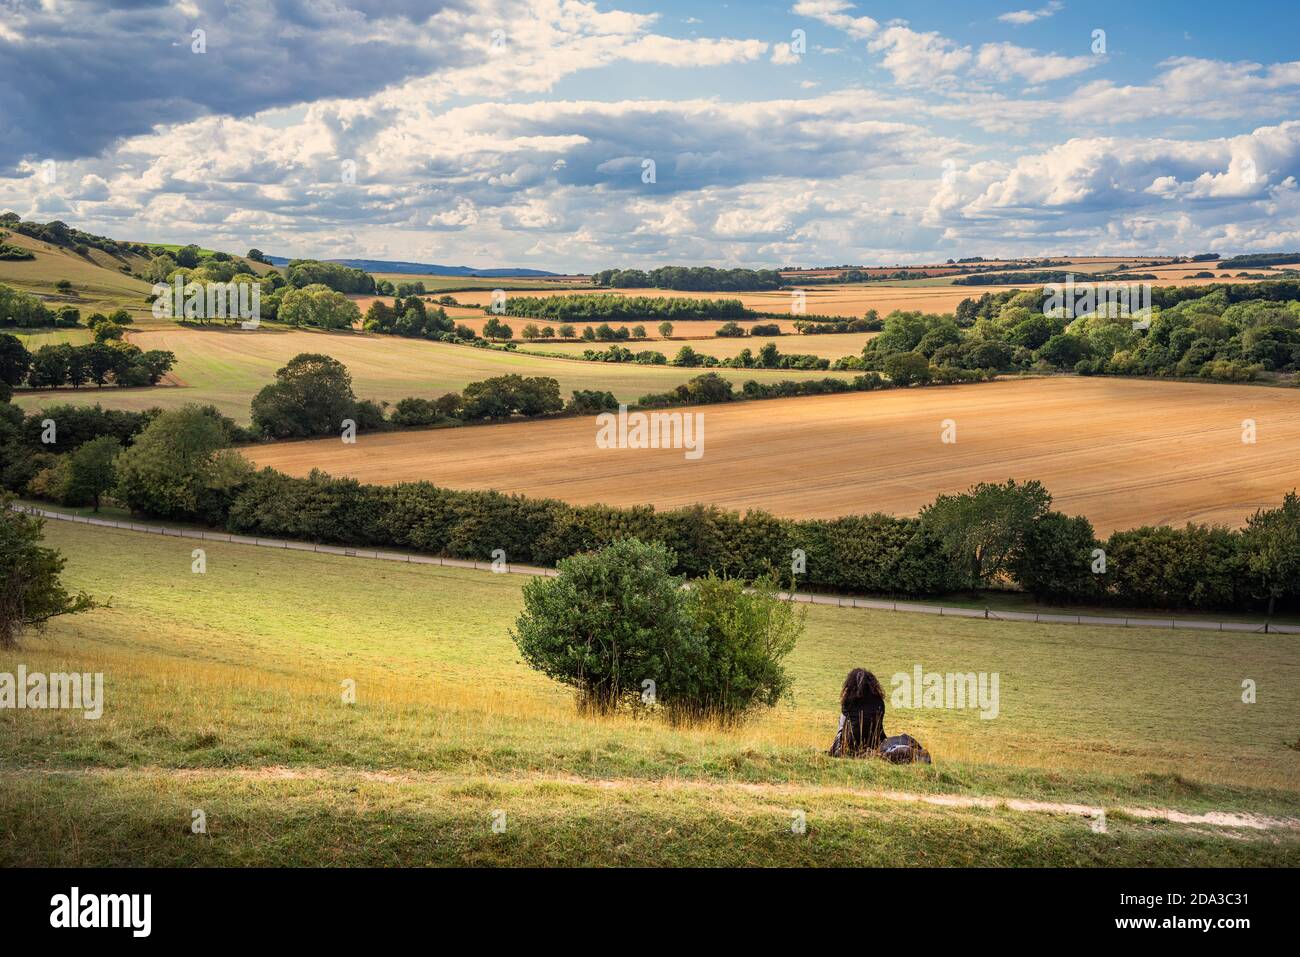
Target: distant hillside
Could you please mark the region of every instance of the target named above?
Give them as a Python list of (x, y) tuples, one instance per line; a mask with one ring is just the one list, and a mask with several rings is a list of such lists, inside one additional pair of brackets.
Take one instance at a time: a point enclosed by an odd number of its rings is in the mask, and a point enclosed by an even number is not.
[[(429, 264), (401, 261), (387, 261), (363, 259), (332, 259), (326, 261), (364, 270), (373, 273), (396, 273), (420, 275), (475, 276), (488, 277), (547, 277), (561, 275), (556, 273), (540, 270), (521, 268), (476, 269), (472, 267)], [(283, 257), (267, 256), (266, 259), (276, 266), (286, 266), (291, 260)]]

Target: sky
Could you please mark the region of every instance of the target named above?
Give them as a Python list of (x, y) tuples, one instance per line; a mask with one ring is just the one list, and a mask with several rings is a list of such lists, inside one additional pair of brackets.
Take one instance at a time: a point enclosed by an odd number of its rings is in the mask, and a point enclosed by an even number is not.
[(362, 0), (0, 0), (0, 208), (130, 241), (183, 243), (293, 257), (362, 258), (575, 272), (670, 263), (750, 267), (925, 263), (963, 257), (1231, 253), (1300, 250), (1300, 4), (1078, 0), (874, 3), (827, 0), (740, 3), (543, 0), (456, 0), (450, 3)]

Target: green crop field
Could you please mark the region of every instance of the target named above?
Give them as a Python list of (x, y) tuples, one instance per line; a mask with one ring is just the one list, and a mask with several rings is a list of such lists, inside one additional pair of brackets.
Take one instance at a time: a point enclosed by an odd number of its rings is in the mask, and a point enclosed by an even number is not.
[[(470, 382), (507, 374), (555, 377), (565, 398), (574, 389), (611, 390), (620, 400), (633, 401), (646, 393), (666, 391), (701, 373), (701, 369), (581, 362), (386, 336), (284, 329), (266, 325), (255, 331), (221, 328), (183, 328), (174, 324), (165, 329), (130, 332), (129, 341), (143, 349), (172, 350), (178, 359), (173, 374), (184, 386), (121, 390), (112, 387), (68, 389), (20, 394), (14, 401), (28, 409), (59, 403), (102, 403), (105, 407), (140, 410), (152, 407), (174, 408), (189, 402), (211, 403), (236, 420), (247, 422), (251, 399), (289, 359), (302, 352), (322, 352), (343, 362), (353, 375), (355, 393), (362, 398), (393, 402), (409, 396), (431, 397), (462, 389)], [(831, 372), (717, 370), (736, 383), (755, 378), (767, 380), (822, 378)]]
[[(1267, 830), (1144, 819), (1135, 808), (1293, 815), (1300, 806), (1300, 755), (1290, 702), (1300, 690), (1296, 637), (1038, 625), (813, 607), (791, 662), (793, 699), (737, 729), (671, 727), (655, 716), (580, 717), (567, 693), (522, 664), (507, 632), (521, 605), (522, 577), (207, 542), (205, 575), (191, 572), (193, 541), (49, 522), (45, 538), (69, 558), (64, 580), (110, 604), (51, 626), (0, 657), (0, 670), (103, 672), (105, 709), (99, 721), (68, 711), (0, 711), (0, 864), (728, 864), (1204, 865), (1300, 864), (1300, 833), (1292, 826)], [(919, 736), (936, 757), (931, 767), (834, 760), (822, 755), (835, 729), (838, 684), (847, 668), (863, 664), (888, 679), (919, 664), (928, 671), (999, 672), (999, 716), (984, 721), (975, 710), (889, 709), (886, 728)], [(1096, 804), (1108, 810), (1104, 833), (1077, 814), (1003, 805), (1018, 799)], [(1242, 679), (1259, 680), (1258, 703), (1240, 703)], [(207, 815), (207, 835), (189, 830), (195, 809)], [(791, 820), (801, 810), (808, 833), (792, 834)], [(342, 701), (344, 682), (355, 682), (356, 704)]]

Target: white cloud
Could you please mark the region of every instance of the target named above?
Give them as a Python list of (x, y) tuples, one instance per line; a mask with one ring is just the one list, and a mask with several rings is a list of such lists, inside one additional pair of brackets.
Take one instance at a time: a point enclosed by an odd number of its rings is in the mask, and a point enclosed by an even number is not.
[(1036, 84), (1070, 77), (1090, 69), (1102, 62), (1102, 58), (1091, 55), (1082, 55), (1070, 57), (1053, 54), (1043, 54), (1006, 42), (985, 44), (980, 47), (976, 60), (976, 69), (996, 79), (1004, 81), (1017, 77)]
[(1052, 0), (1046, 6), (1033, 10), (1020, 10), (1001, 14), (997, 20), (1019, 26), (1032, 23), (1040, 19), (1049, 18), (1064, 8), (1065, 4), (1059, 0)]
[(812, 18), (842, 31), (855, 39), (866, 39), (874, 35), (879, 28), (879, 23), (868, 16), (853, 16), (845, 12), (854, 9), (853, 5), (845, 0), (800, 0), (791, 8), (793, 13)]
[(954, 75), (972, 61), (972, 55), (969, 47), (961, 47), (936, 32), (918, 32), (901, 25), (887, 28), (869, 42), (868, 47), (872, 52), (884, 52), (883, 66), (890, 71), (896, 82), (907, 86), (940, 84), (952, 80)]

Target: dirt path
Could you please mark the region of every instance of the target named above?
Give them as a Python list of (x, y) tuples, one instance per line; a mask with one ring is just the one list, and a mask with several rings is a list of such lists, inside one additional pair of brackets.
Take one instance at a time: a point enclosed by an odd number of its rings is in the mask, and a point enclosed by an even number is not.
[[(675, 779), (587, 778), (571, 775), (527, 774), (501, 776), (504, 784), (568, 784), (602, 790), (718, 791), (737, 790), (750, 794), (788, 799), (803, 795), (830, 796), (956, 808), (979, 808), (1023, 813), (1076, 816), (1088, 821), (1093, 830), (1105, 834), (1107, 808), (1097, 805), (996, 796), (929, 793), (813, 785), (702, 781)], [(175, 769), (154, 766), (137, 768), (27, 769), (0, 771), (0, 781), (7, 777), (110, 776), (133, 773), (163, 775), (182, 780), (235, 778), (253, 781), (299, 780), (347, 780), (355, 778), (382, 784), (454, 784), (479, 777), (437, 772), (379, 771), (356, 769), (293, 768), (284, 766), (224, 769)], [(1170, 808), (1123, 806), (1109, 807), (1110, 812), (1150, 821), (1162, 821), (1187, 826), (1267, 832), (1300, 832), (1300, 817), (1278, 817), (1238, 811), (1219, 810), (1197, 813)]]

